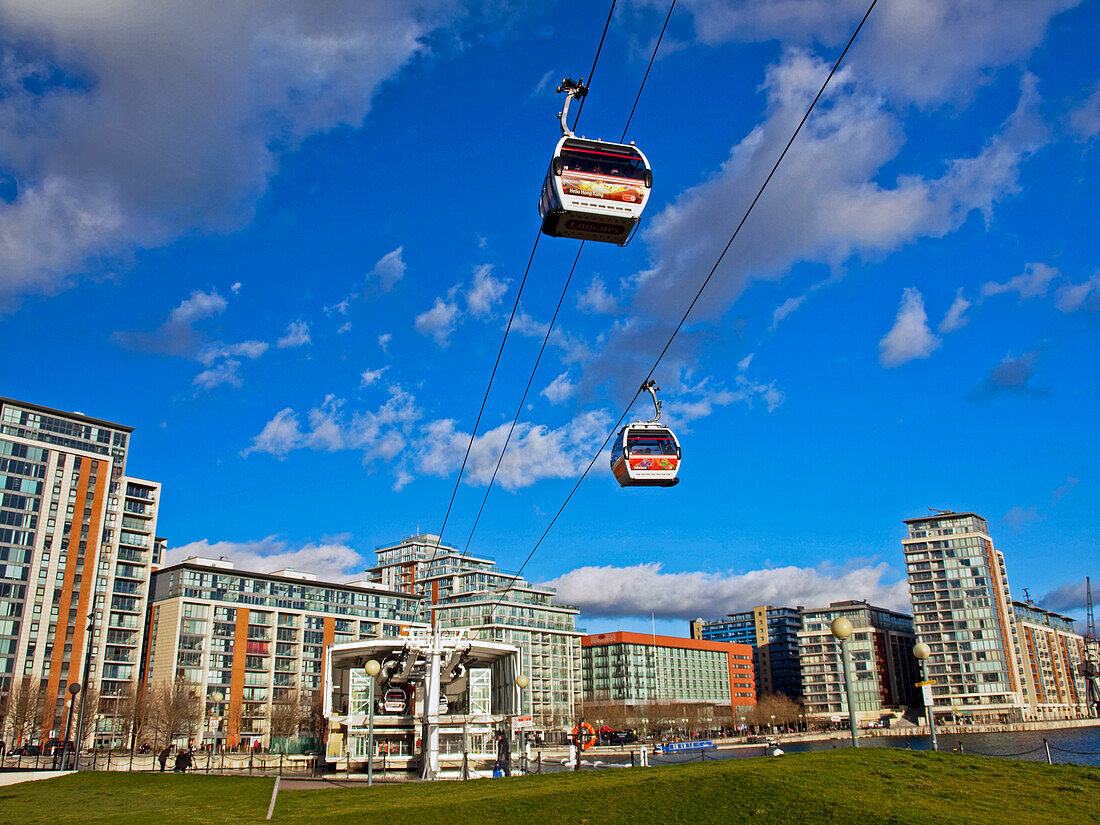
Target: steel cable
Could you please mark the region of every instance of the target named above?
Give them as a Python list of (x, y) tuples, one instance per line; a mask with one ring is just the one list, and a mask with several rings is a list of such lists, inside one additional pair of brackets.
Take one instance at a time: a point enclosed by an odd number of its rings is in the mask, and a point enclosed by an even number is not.
[[(524, 391), (488, 484), (484, 496), (462, 552), (463, 557), (467, 554), (474, 535), (514, 431), (550, 336), (552, 332), (578, 262), (586, 242), (581, 241), (576, 256), (564, 284), (562, 292), (546, 332)], [(629, 116), (620, 139), (620, 144), (624, 139), (641, 96), (676, 2), (673, 0), (656, 42)], [(597, 60), (604, 41), (601, 36), (600, 48), (597, 52)], [(609, 12), (608, 23), (612, 17)]]
[[(480, 423), (513, 322), (541, 235), (540, 228), (533, 245), (529, 260), (519, 287), (508, 323), (504, 332), (498, 352), (470, 437), (459, 472), (457, 476), (437, 539), (436, 548), (440, 547), (454, 503)], [(617, 0), (613, 0), (589, 75), (589, 85), (594, 74)], [(573, 124), (575, 130), (583, 105), (583, 98)]]

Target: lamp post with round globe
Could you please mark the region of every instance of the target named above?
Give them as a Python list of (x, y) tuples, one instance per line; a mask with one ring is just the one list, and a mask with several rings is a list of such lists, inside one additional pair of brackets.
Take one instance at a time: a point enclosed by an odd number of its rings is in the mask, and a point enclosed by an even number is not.
[(851, 621), (844, 617), (836, 617), (829, 626), (832, 634), (840, 643), (843, 672), (852, 743), (853, 747), (858, 748), (858, 730), (851, 672), (851, 658), (848, 640), (854, 630)]
[[(375, 686), (376, 678), (381, 669), (378, 660), (371, 659), (366, 663), (365, 670), (368, 676), (368, 756), (367, 768), (368, 776), (368, 786), (373, 784), (374, 735)], [(348, 756), (349, 764), (351, 755), (349, 751)]]
[(930, 685), (927, 674), (927, 661), (931, 655), (931, 648), (925, 642), (918, 642), (913, 649), (913, 656), (920, 661), (922, 681), (921, 687), (924, 695), (929, 724), (932, 747), (934, 751), (938, 751), (938, 745), (934, 722), (934, 708), (931, 699), (931, 689), (924, 690)]
[(66, 689), (70, 696), (68, 714), (64, 740), (62, 750), (61, 769), (66, 770), (71, 732), (76, 699), (76, 695), (81, 692), (82, 686), (77, 683), (70, 683)]
[[(219, 751), (219, 741), (221, 724), (222, 712), (221, 704), (225, 698), (223, 692), (215, 690), (209, 697), (213, 714), (214, 729), (213, 734), (213, 746), (208, 756), (207, 766), (209, 771), (215, 753)], [(224, 763), (224, 754), (222, 759)]]
[[(523, 712), (523, 690), (529, 685), (529, 679), (526, 675), (521, 673), (516, 677), (515, 682), (517, 689), (516, 714), (520, 716)], [(525, 738), (524, 729), (518, 726), (518, 744), (520, 752), (521, 773), (526, 774), (527, 770), (526, 757)]]

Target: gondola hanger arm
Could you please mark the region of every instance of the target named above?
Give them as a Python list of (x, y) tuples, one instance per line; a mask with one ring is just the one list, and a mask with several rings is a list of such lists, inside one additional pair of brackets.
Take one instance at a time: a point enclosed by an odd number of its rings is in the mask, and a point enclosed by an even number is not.
[(657, 385), (655, 380), (650, 379), (642, 384), (641, 391), (645, 391), (649, 393), (655, 406), (655, 417), (647, 423), (657, 423), (660, 419), (662, 402), (657, 399), (656, 392), (662, 389)]
[(562, 110), (559, 114), (561, 125), (562, 134), (566, 137), (573, 137), (574, 133), (569, 127), (567, 122), (569, 106), (574, 98), (578, 99), (582, 99), (587, 95), (588, 89), (584, 84), (584, 80), (582, 77), (579, 81), (575, 81), (570, 78), (565, 78), (557, 89), (557, 93), (566, 93), (566, 99)]

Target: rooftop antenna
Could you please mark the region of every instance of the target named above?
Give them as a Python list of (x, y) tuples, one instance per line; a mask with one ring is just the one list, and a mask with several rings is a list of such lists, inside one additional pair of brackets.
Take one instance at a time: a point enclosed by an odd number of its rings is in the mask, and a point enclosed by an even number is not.
[(953, 510), (944, 510), (931, 507), (927, 507), (930, 513), (940, 515), (953, 513)]
[(1096, 629), (1090, 577), (1086, 577), (1086, 638), (1093, 641), (1096, 641)]
[(1032, 600), (1030, 596), (1029, 589), (1025, 587), (1023, 589), (1023, 593), (1026, 601), (1029, 605), (1032, 604)]

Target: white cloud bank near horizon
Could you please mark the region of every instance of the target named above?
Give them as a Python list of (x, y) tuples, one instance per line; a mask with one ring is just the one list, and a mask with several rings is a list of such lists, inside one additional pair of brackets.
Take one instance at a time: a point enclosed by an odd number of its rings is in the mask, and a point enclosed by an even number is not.
[(601, 618), (653, 616), (664, 619), (714, 618), (763, 604), (815, 607), (827, 606), (830, 602), (851, 599), (863, 599), (874, 605), (905, 611), (909, 611), (909, 594), (905, 579), (890, 581), (898, 573), (885, 563), (846, 567), (827, 565), (812, 567), (789, 566), (748, 571), (743, 573), (690, 571), (670, 573), (664, 571), (662, 562), (651, 562), (628, 566), (586, 566), (575, 569), (543, 583), (557, 589), (559, 601), (579, 607), (584, 615)]

